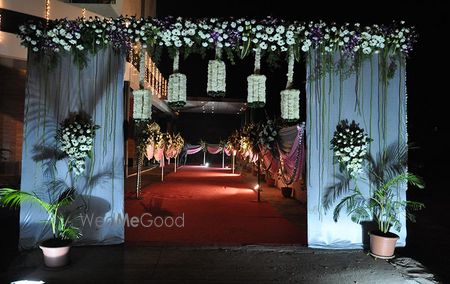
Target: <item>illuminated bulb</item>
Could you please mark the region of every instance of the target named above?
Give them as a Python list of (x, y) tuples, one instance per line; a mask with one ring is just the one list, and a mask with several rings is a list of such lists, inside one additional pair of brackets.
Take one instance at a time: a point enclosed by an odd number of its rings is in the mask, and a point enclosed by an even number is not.
[(259, 185), (257, 183), (254, 187), (255, 190), (258, 190), (259, 189)]
[(50, 0), (46, 0), (45, 5), (45, 18), (48, 22), (50, 18)]
[(209, 163), (207, 163), (209, 162), (205, 163), (205, 167), (209, 167)]

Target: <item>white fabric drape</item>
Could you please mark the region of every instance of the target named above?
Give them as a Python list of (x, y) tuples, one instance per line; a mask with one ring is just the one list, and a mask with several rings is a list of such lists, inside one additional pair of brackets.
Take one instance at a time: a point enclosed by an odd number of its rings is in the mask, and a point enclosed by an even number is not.
[[(124, 57), (110, 49), (104, 49), (94, 55), (88, 54), (87, 66), (81, 70), (74, 64), (72, 56), (63, 52), (55, 67), (48, 69), (49, 63), (37, 61), (35, 57), (29, 56), (28, 65), (25, 110), (21, 190), (28, 192), (32, 192), (48, 200), (55, 199), (60, 193), (57, 186), (72, 186), (76, 187), (77, 197), (72, 206), (84, 205), (85, 210), (81, 213), (94, 221), (98, 219), (101, 223), (85, 223), (82, 227), (83, 236), (78, 242), (82, 244), (116, 244), (124, 241), (124, 225), (118, 221), (124, 214), (124, 180), (123, 89)], [(94, 142), (93, 159), (88, 159), (85, 174), (79, 177), (75, 183), (68, 172), (67, 161), (57, 159), (55, 153), (56, 146), (55, 135), (60, 122), (69, 116), (69, 113), (83, 111), (91, 116), (95, 124), (99, 125)], [(25, 248), (33, 247), (39, 242), (52, 236), (50, 228), (42, 222), (47, 216), (41, 208), (23, 202), (20, 212), (20, 247)]]

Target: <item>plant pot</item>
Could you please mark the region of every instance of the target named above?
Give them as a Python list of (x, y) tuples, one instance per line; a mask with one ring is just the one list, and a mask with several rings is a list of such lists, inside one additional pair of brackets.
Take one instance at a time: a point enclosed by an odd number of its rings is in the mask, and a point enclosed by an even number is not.
[(399, 238), (399, 236), (393, 233), (389, 232), (385, 234), (378, 230), (376, 231), (370, 231), (370, 249), (371, 255), (377, 258), (388, 259), (393, 258), (395, 249), (396, 243)]
[(69, 254), (72, 241), (70, 240), (52, 239), (48, 239), (50, 240), (43, 241), (39, 247), (42, 249), (44, 257), (44, 262), (47, 267), (54, 268), (62, 267), (68, 265), (70, 261), (70, 254)]
[(288, 198), (290, 198), (292, 194), (292, 188), (288, 187), (282, 187), (281, 190), (283, 197)]

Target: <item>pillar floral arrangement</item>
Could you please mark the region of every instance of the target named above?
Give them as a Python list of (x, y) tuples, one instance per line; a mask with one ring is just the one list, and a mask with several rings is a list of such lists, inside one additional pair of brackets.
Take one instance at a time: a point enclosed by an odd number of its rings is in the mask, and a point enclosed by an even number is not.
[(183, 150), (184, 144), (184, 140), (181, 135), (180, 132), (173, 137), (173, 147), (175, 151), (175, 156), (178, 156), (181, 152)]
[(147, 134), (147, 138), (145, 143), (146, 145), (146, 152), (145, 154), (148, 160), (152, 159), (154, 156), (155, 149), (155, 145), (158, 143), (161, 138), (160, 126), (155, 122), (152, 123), (147, 125), (147, 131), (146, 129)]
[(260, 108), (265, 106), (266, 98), (266, 76), (261, 74), (260, 73), (261, 49), (257, 47), (255, 53), (254, 74), (247, 77), (248, 87), (248, 98), (247, 96), (248, 107), (253, 108)]
[(258, 139), (257, 143), (261, 149), (262, 148), (265, 151), (269, 151), (273, 152), (275, 149), (275, 145), (278, 138), (279, 127), (274, 120), (267, 120), (267, 122), (262, 124), (258, 127), (258, 135), (257, 139)]
[(186, 104), (187, 92), (187, 88), (186, 86), (187, 82), (186, 75), (179, 72), (179, 51), (177, 50), (174, 57), (173, 64), (173, 74), (169, 75), (168, 88), (168, 102), (169, 106), (176, 108), (182, 107)]
[(256, 149), (256, 131), (257, 127), (255, 124), (251, 123), (246, 125), (240, 130), (240, 153), (242, 158), (245, 159), (248, 157), (250, 162), (255, 162), (257, 159), (258, 154), (257, 156), (258, 149)]
[(165, 132), (164, 134), (163, 132), (164, 142), (165, 140), (164, 154), (167, 159), (173, 158), (175, 153), (173, 148), (174, 146), (173, 141), (173, 137), (169, 132)]
[(236, 130), (230, 135), (226, 143), (226, 151), (229, 153), (238, 152), (240, 148), (240, 141), (239, 132)]
[(293, 84), (294, 66), (294, 52), (292, 48), (289, 51), (288, 63), (287, 82), (286, 89), (281, 92), (281, 115), (282, 119), (288, 122), (293, 122), (297, 121), (300, 117), (299, 116), (299, 100), (300, 90), (292, 88)]
[(208, 65), (207, 91), (207, 94), (214, 97), (224, 97), (226, 92), (226, 68), (225, 64), (221, 59), (221, 48), (216, 46), (215, 51), (216, 55), (215, 56), (215, 60), (209, 60)]

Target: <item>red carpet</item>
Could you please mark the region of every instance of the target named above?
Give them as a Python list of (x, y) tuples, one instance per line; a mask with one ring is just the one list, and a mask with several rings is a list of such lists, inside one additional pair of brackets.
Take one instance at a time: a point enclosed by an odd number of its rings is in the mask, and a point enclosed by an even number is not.
[[(281, 216), (276, 209), (266, 202), (256, 203), (257, 194), (242, 182), (240, 176), (231, 174), (229, 170), (191, 166), (184, 166), (176, 173), (172, 173), (166, 177), (164, 182), (154, 183), (143, 189), (143, 200), (126, 199), (125, 208), (129, 218), (142, 216), (142, 224), (136, 219), (137, 227), (126, 226), (126, 241), (137, 242), (152, 242), (166, 244), (195, 245), (232, 245), (255, 244), (306, 244), (306, 233)], [(176, 224), (171, 223), (176, 220)], [(164, 220), (167, 224), (162, 224)]]

